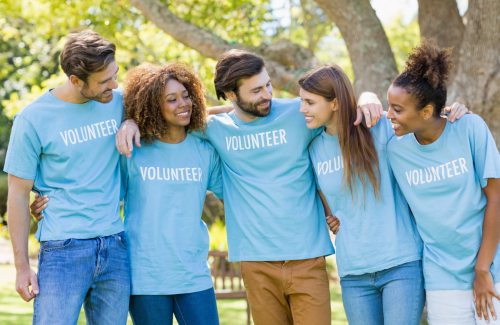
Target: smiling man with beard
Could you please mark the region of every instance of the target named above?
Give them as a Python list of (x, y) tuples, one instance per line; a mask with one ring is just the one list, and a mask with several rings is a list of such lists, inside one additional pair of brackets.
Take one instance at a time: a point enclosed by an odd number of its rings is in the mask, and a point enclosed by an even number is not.
[[(25, 302), (35, 298), (33, 324), (76, 324), (83, 304), (88, 324), (126, 324), (130, 289), (129, 263), (123, 226), (120, 215), (119, 153), (115, 148), (115, 134), (123, 118), (122, 96), (115, 91), (118, 66), (115, 61), (115, 45), (92, 31), (87, 30), (69, 35), (60, 57), (61, 66), (68, 78), (64, 84), (48, 91), (20, 111), (15, 117), (4, 169), (9, 175), (8, 213), (9, 217), (9, 230), (14, 250), (16, 269), (16, 289)], [(31, 219), (28, 208), (31, 190), (39, 193), (45, 199), (51, 198), (51, 205), (45, 209), (43, 219), (39, 224), (35, 237), (40, 241), (38, 275), (30, 268), (28, 257), (28, 237)]]
[[(221, 156), (224, 193), (224, 200), (230, 261), (241, 261), (242, 274), (246, 288), (254, 322), (258, 325), (290, 324), (330, 324), (331, 312), (328, 279), (324, 256), (335, 253), (329, 237), (323, 208), (318, 196), (307, 148), (312, 139), (323, 130), (309, 130), (300, 111), (300, 99), (273, 99), (271, 82), (261, 57), (245, 51), (231, 50), (221, 55), (217, 64), (214, 81), (218, 98), (229, 99), (235, 108), (232, 112), (208, 116), (206, 133), (192, 133), (210, 141)], [(139, 136), (137, 128), (132, 120), (126, 120), (117, 135), (117, 145), (120, 152), (129, 156), (132, 148), (131, 138), (135, 137), (136, 145)]]

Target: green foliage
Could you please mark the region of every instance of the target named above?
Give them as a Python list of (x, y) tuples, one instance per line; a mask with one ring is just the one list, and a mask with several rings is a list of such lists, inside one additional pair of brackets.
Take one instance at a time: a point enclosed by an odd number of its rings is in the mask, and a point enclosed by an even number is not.
[(227, 251), (228, 249), (227, 242), (226, 229), (225, 225), (221, 219), (218, 219), (209, 227), (210, 245), (209, 243), (210, 250), (223, 251)]
[(400, 14), (383, 27), (389, 40), (392, 50), (394, 54), (398, 70), (400, 72), (404, 69), (407, 59), (407, 55), (412, 49), (414, 47), (420, 43), (420, 30), (416, 16), (409, 24), (405, 25), (403, 23), (403, 16)]

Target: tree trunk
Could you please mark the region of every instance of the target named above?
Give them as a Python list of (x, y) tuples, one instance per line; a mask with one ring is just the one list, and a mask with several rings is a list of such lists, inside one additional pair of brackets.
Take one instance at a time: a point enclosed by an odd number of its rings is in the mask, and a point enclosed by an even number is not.
[[(130, 0), (131, 4), (142, 12), (143, 15), (150, 20), (157, 26), (179, 42), (197, 51), (203, 56), (217, 60), (222, 53), (231, 49), (241, 49), (250, 51), (263, 56), (269, 74), (274, 87), (284, 90), (297, 74), (298, 70), (307, 67), (314, 67), (319, 63), (310, 50), (285, 40), (269, 45), (262, 45), (258, 47), (247, 46), (236, 44), (231, 44), (221, 38), (198, 27), (178, 17), (169, 10), (168, 7), (156, 0)], [(288, 91), (293, 94), (298, 95), (299, 87), (296, 79), (292, 86)]]
[(398, 74), (396, 63), (387, 37), (381, 23), (374, 10), (371, 6), (369, 0), (314, 0), (326, 12), (329, 17), (338, 27), (345, 41), (351, 59), (355, 77), (354, 87), (357, 94), (363, 91), (370, 91), (376, 93), (383, 103), (389, 87), (394, 79)]
[(458, 101), (465, 104), (469, 109), (478, 114), (486, 121), (496, 141), (497, 147), (500, 142), (500, 55), (500, 21), (499, 17), (500, 9), (500, 0), (469, 0), (468, 19), (462, 43), (456, 76), (448, 94), (450, 101)]
[[(465, 29), (462, 19), (459, 12), (456, 0), (418, 0), (418, 20), (420, 28), (421, 36), (428, 39), (435, 39), (439, 47), (444, 48), (454, 47), (452, 56), (455, 63), (458, 63), (461, 45)], [(448, 83), (450, 86), (456, 74), (455, 69)]]

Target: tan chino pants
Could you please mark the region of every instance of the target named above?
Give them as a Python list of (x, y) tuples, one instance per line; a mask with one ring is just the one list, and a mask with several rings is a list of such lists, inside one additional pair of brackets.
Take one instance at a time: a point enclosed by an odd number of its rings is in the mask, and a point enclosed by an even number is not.
[(242, 274), (247, 293), (252, 315), (255, 325), (331, 325), (331, 311), (329, 285), (324, 256), (305, 260), (261, 262), (241, 262)]

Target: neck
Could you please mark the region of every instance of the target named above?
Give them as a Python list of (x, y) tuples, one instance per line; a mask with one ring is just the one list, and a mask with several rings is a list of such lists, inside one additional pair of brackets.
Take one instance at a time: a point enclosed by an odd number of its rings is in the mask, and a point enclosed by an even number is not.
[(332, 118), (329, 123), (325, 125), (325, 129), (327, 134), (333, 136), (339, 135), (338, 134), (337, 125), (338, 115), (336, 111), (333, 114)]
[(240, 108), (236, 103), (237, 102), (232, 101), (232, 102), (234, 109), (234, 113), (238, 119), (239, 119), (244, 122), (248, 123), (249, 122), (255, 121), (258, 117), (247, 113)]
[(186, 130), (184, 126), (170, 126), (169, 124), (168, 129), (168, 133), (160, 138), (159, 141), (166, 143), (174, 144), (178, 144), (184, 141), (187, 135), (187, 134)]
[(77, 104), (81, 104), (91, 101), (88, 99), (81, 95), (79, 88), (75, 87), (68, 79), (65, 83), (58, 87), (54, 88), (51, 92), (51, 94), (60, 100), (70, 103)]
[(417, 141), (423, 145), (427, 145), (432, 143), (436, 141), (441, 135), (446, 125), (447, 119), (442, 117), (436, 117), (438, 118), (433, 118), (428, 122), (418, 131), (414, 133)]

